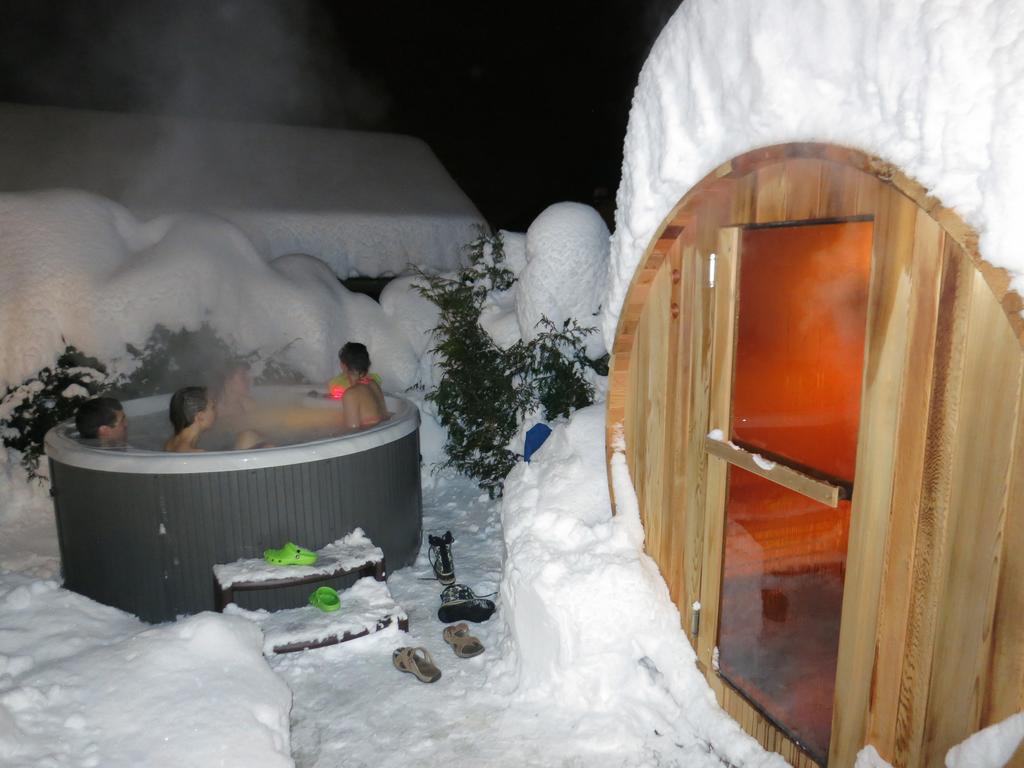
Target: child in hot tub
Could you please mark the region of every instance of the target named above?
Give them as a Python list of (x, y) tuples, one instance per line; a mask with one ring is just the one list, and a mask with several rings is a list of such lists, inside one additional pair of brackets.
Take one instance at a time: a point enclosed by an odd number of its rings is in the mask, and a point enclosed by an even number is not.
[(83, 403), (76, 412), (76, 427), (81, 438), (95, 440), (103, 447), (123, 447), (126, 441), (127, 429), (127, 419), (121, 401), (111, 397), (97, 397)]
[(222, 442), (226, 444), (232, 444), (230, 436), (234, 434), (233, 449), (247, 449), (273, 447), (272, 443), (266, 440), (258, 428), (261, 419), (256, 402), (251, 394), (250, 365), (244, 361), (232, 361), (223, 367), (210, 391), (214, 400), (217, 419), (216, 429)]
[[(366, 353), (366, 346), (355, 342), (349, 342), (338, 351), (340, 373), (329, 380), (327, 387), (329, 396), (336, 400), (342, 400), (346, 392), (355, 382), (351, 379), (344, 362), (344, 356), (350, 347), (360, 348)], [(382, 380), (379, 374), (371, 372), (367, 375), (381, 388)], [(366, 361), (370, 360), (367, 351)]]
[(202, 434), (212, 427), (216, 420), (215, 406), (205, 387), (189, 386), (177, 390), (170, 400), (169, 415), (175, 434), (165, 443), (164, 450), (171, 452), (200, 452), (204, 450), (197, 445)]
[(342, 377), (349, 383), (338, 395), (336, 388), (332, 387), (331, 396), (342, 400), (342, 420), (344, 429), (352, 430), (372, 426), (386, 419), (389, 415), (378, 377), (369, 374), (370, 360), (366, 346), (357, 342), (348, 342), (339, 351), (339, 365), (342, 376), (332, 380), (332, 385)]

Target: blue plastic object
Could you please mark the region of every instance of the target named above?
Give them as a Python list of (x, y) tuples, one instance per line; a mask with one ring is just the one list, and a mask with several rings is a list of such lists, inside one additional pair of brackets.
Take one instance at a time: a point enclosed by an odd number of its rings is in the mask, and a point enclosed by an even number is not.
[(532, 456), (543, 444), (551, 433), (552, 429), (543, 423), (538, 423), (528, 430), (525, 437), (524, 452), (524, 461), (529, 462)]

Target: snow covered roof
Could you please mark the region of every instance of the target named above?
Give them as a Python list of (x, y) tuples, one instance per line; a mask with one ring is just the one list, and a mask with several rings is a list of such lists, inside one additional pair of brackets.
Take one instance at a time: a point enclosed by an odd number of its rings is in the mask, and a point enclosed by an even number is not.
[(1024, 197), (1024, 19), (1019, 0), (997, 0), (981, 4), (965, 0), (937, 4), (922, 0), (773, 0), (686, 0), (666, 25), (641, 72), (628, 123), (609, 274), (609, 291), (601, 327), (610, 349), (622, 303), (641, 257), (662, 222), (691, 186), (724, 161), (759, 147), (790, 142), (827, 142), (857, 148), (887, 160), (924, 185), (944, 205), (954, 209), (979, 232), (981, 256), (1012, 273), (1014, 289), (1024, 294), (1024, 251), (1017, 222)]
[(400, 273), (411, 263), (443, 271), (457, 265), (461, 246), (473, 239), (484, 219), (423, 141), (407, 136), (316, 128), (224, 122), (74, 110), (0, 103), (0, 192), (75, 187), (118, 201), (140, 217), (179, 211), (213, 211), (236, 224), (271, 257), (299, 251), (316, 256), (329, 263), (340, 276)]

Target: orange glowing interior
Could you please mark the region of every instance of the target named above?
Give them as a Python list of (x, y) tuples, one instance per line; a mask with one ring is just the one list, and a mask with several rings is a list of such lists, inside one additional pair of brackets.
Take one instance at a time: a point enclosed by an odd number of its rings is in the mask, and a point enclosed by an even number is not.
[(855, 460), (872, 232), (872, 222), (845, 223), (745, 230), (742, 241), (733, 404), (732, 440), (753, 450), (769, 452), (838, 479), (852, 482)]
[[(850, 489), (854, 482), (872, 237), (871, 221), (745, 230), (741, 243), (731, 438), (736, 444)], [(721, 674), (821, 762), (828, 753), (850, 509), (849, 500), (834, 509), (733, 465), (729, 470), (719, 647)]]

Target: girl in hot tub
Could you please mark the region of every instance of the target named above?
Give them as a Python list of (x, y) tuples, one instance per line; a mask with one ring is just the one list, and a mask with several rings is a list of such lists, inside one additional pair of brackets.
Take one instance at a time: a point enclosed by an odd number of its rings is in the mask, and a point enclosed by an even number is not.
[(366, 346), (357, 342), (347, 342), (339, 352), (339, 364), (342, 374), (352, 383), (343, 391), (342, 402), (342, 420), (345, 429), (357, 429), (372, 426), (384, 420), (389, 416), (381, 387), (376, 380), (369, 375), (370, 359)]
[(178, 389), (170, 399), (169, 417), (175, 431), (174, 435), (165, 443), (164, 450), (171, 452), (201, 452), (205, 450), (196, 446), (201, 436), (216, 422), (216, 413), (213, 401), (209, 398), (205, 387), (191, 386)]

